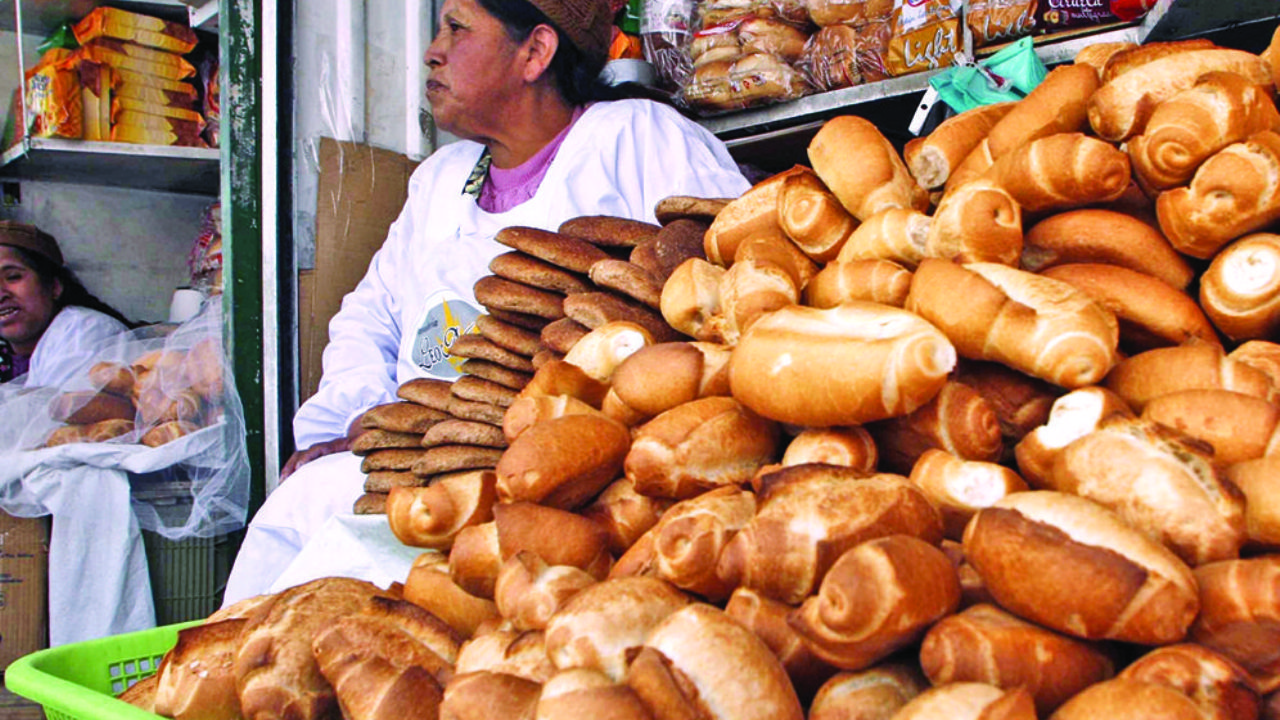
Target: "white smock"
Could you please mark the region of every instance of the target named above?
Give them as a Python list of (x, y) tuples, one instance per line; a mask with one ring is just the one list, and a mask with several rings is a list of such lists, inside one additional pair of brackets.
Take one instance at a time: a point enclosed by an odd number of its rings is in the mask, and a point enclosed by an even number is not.
[(0, 386), (0, 406), (13, 422), (0, 423), (0, 428), (0, 487), (0, 507), (17, 516), (32, 517), (53, 514), (48, 567), (49, 641), (53, 646), (155, 627), (155, 614), (142, 537), (130, 501), (130, 487), (124, 473), (102, 469), (113, 462), (72, 456), (77, 451), (105, 457), (121, 452), (118, 447), (88, 446), (30, 451), (32, 435), (43, 439), (54, 425), (48, 418), (47, 405), (59, 389), (81, 379), (102, 347), (128, 330), (122, 323), (102, 313), (72, 305), (60, 310), (35, 346), (28, 373)]
[[(294, 422), (296, 446), (303, 448), (344, 436), (353, 420), (373, 406), (395, 401), (397, 386), (417, 377), (457, 379), (459, 359), (446, 352), (458, 335), (472, 331), (479, 312), (471, 287), (486, 274), (492, 257), (513, 250), (492, 240), (497, 231), (515, 225), (554, 230), (566, 219), (587, 215), (605, 215), (656, 222), (654, 211), (659, 200), (675, 195), (736, 198), (750, 187), (721, 141), (668, 106), (641, 99), (591, 104), (569, 131), (532, 199), (503, 213), (487, 213), (462, 191), (484, 148), (466, 140), (439, 149), (412, 174), (405, 206), (360, 284), (346, 298), (330, 325), (330, 341), (323, 354), (324, 372), (318, 392), (299, 409)], [(310, 537), (332, 516), (347, 514), (364, 489), (359, 457), (341, 452), (305, 465), (272, 493), (252, 520), (226, 586), (224, 604), (271, 590)], [(326, 574), (344, 574), (340, 559), (335, 557)]]

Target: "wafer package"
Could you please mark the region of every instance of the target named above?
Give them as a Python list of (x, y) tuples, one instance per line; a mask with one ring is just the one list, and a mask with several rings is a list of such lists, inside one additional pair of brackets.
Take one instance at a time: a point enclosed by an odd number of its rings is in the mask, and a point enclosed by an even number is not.
[(198, 39), (192, 29), (183, 25), (158, 18), (109, 7), (97, 7), (72, 28), (77, 41), (82, 45), (99, 38), (111, 38), (179, 54), (191, 52), (196, 46)]

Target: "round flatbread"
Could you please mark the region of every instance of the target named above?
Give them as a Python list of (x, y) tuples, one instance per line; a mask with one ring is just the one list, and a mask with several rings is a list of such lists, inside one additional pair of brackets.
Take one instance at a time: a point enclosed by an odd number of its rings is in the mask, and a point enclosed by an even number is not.
[(500, 384), (486, 380), (477, 376), (463, 375), (453, 385), (453, 396), (469, 401), (484, 402), (505, 408), (510, 406), (517, 396), (517, 392)]
[(538, 331), (551, 321), (549, 319), (517, 312), (512, 312), (496, 309), (490, 309), (489, 314), (502, 321), (526, 329), (534, 331)]
[(428, 477), (461, 470), (495, 467), (503, 452), (502, 449), (487, 447), (454, 444), (437, 446), (426, 449), (427, 454), (413, 466), (413, 474), (423, 477)]
[(503, 348), (520, 355), (531, 357), (542, 346), (539, 333), (516, 326), (497, 319), (490, 315), (482, 314), (476, 318), (476, 329), (482, 336)]
[(487, 423), (454, 419), (444, 422), (433, 428), (423, 437), (423, 446), (428, 447), (456, 444), (503, 448), (508, 444), (501, 427)]
[(678, 219), (691, 219), (701, 221), (710, 224), (716, 216), (731, 200), (726, 198), (700, 198), (688, 196), (671, 196), (658, 202), (655, 208), (656, 219), (664, 226)]
[(596, 215), (573, 218), (562, 223), (558, 229), (561, 234), (577, 237), (594, 245), (606, 247), (633, 247), (657, 234), (662, 226), (641, 221), (610, 216)]
[(451, 382), (432, 378), (418, 378), (399, 385), (397, 396), (410, 402), (444, 413), (448, 413), (448, 402), (451, 396)]
[(532, 380), (532, 373), (520, 372), (486, 360), (473, 358), (465, 361), (460, 368), (463, 373), (474, 375), (518, 391), (525, 387)]
[(483, 359), (520, 372), (533, 372), (533, 367), (530, 358), (512, 352), (498, 345), (478, 334), (472, 333), (460, 336), (450, 348), (450, 355), (457, 357)]
[(636, 247), (631, 253), (630, 261), (646, 270), (664, 284), (679, 265), (690, 258), (706, 259), (704, 243), (705, 233), (709, 227), (708, 223), (691, 219), (678, 219), (666, 225), (658, 235)]
[(554, 360), (563, 360), (565, 354), (549, 349), (544, 349), (535, 354), (531, 361), (535, 370)]
[(606, 252), (586, 241), (559, 233), (528, 227), (515, 226), (502, 229), (495, 236), (496, 241), (562, 268), (585, 275), (593, 262), (609, 257)]
[(380, 492), (367, 492), (358, 497), (353, 506), (353, 514), (360, 515), (385, 515), (388, 495), (388, 493)]
[(424, 451), (420, 447), (415, 449), (405, 448), (396, 448), (376, 450), (364, 456), (361, 465), (361, 471), (367, 474), (377, 471), (408, 471), (421, 456)]
[(367, 473), (364, 488), (365, 492), (389, 493), (392, 487), (420, 487), (426, 484), (425, 480), (415, 475), (408, 469), (402, 470), (380, 470)]
[(599, 287), (617, 292), (638, 301), (655, 310), (659, 309), (663, 287), (662, 283), (649, 272), (640, 266), (624, 260), (611, 259), (600, 261), (593, 265), (589, 275), (592, 281)]
[(397, 432), (422, 434), (435, 423), (448, 418), (444, 411), (413, 402), (404, 401), (376, 406), (367, 411), (361, 418), (361, 426), (367, 428), (376, 428)]
[(505, 412), (504, 407), (488, 403), (466, 400), (455, 396), (451, 400), (451, 413), (456, 418), (501, 425)]
[(564, 318), (548, 325), (541, 333), (541, 340), (544, 347), (562, 355), (568, 353), (579, 340), (591, 331), (590, 329), (575, 320), (568, 318)]
[(622, 320), (636, 323), (649, 331), (655, 343), (687, 340), (686, 336), (673, 329), (659, 313), (636, 301), (609, 292), (578, 293), (566, 298), (564, 308), (567, 316), (589, 328), (594, 329), (612, 321)]
[(351, 450), (355, 455), (364, 456), (378, 450), (398, 448), (413, 449), (420, 448), (422, 435), (415, 433), (401, 433), (379, 429), (370, 429), (364, 431), (352, 441)]
[(563, 303), (564, 295), (536, 288), (496, 276), (490, 275), (482, 278), (475, 283), (473, 288), (476, 299), (483, 307), (529, 314), (550, 319), (557, 319), (564, 316)]
[(591, 284), (582, 276), (518, 251), (498, 255), (490, 261), (489, 268), (493, 275), (541, 289), (565, 293), (590, 291)]

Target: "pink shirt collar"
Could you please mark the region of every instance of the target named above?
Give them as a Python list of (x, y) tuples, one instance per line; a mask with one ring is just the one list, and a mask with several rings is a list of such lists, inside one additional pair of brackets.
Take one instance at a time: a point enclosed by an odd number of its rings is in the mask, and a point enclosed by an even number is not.
[(576, 108), (568, 125), (550, 142), (528, 160), (515, 168), (503, 169), (491, 166), (478, 198), (479, 208), (493, 214), (505, 212), (529, 200), (536, 192), (559, 148), (576, 122), (586, 110), (585, 105)]

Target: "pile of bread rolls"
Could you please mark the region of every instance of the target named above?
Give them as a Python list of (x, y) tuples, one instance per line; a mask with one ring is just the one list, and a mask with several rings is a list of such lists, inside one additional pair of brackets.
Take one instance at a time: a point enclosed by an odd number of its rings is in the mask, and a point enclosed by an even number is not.
[[(1118, 50), (1108, 59), (1058, 68), (1023, 102), (962, 113), (900, 154), (862, 119), (832, 119), (812, 141), (810, 162), (761, 183), (714, 214), (700, 256), (683, 260), (663, 283), (661, 315), (690, 341), (608, 343), (626, 326), (616, 319), (592, 328), (561, 358), (546, 358), (503, 414), (505, 448), (493, 469), (406, 489), (411, 543), (426, 548), (400, 589), (359, 591), (360, 601), (317, 601), (330, 579), (267, 598), (225, 646), (222, 703), (247, 717), (332, 717), (338, 705), (346, 718), (696, 718), (707, 720), (890, 718), (1280, 718), (1280, 499), (1280, 264), (1263, 249), (1280, 214), (1280, 159), (1270, 155), (1274, 113), (1274, 67), (1263, 57), (1219, 48), (1171, 44)], [(432, 619), (384, 640), (369, 631), (338, 646), (330, 629), (393, 613), (380, 593), (405, 599)], [(1170, 162), (1201, 157), (1168, 187), (1143, 168), (1142, 148), (1181, 124), (1187, 149), (1159, 154)], [(439, 642), (440, 622), (457, 643)]]
[(214, 338), (197, 342), (188, 350), (159, 349), (141, 355), (131, 363), (99, 362), (89, 369), (88, 380), (93, 390), (63, 392), (53, 399), (49, 409), (50, 417), (63, 425), (52, 432), (45, 442), (46, 447), (85, 442), (134, 441), (155, 448), (218, 422), (223, 414), (223, 374), (225, 369), (220, 344)]

